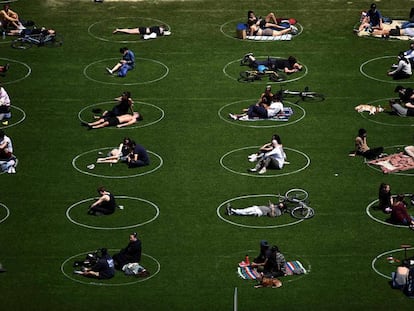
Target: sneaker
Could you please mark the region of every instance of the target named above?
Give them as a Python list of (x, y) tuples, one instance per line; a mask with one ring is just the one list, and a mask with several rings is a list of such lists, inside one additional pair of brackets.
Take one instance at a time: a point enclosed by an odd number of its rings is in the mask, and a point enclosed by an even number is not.
[(73, 273), (76, 274), (81, 274), (82, 276), (83, 272), (79, 270), (74, 270)]
[(253, 53), (251, 52), (246, 54), (245, 54), (243, 58), (247, 58), (248, 60), (249, 56), (253, 56)]
[(247, 170), (250, 172), (257, 172), (257, 169), (256, 168), (252, 168)]
[(291, 34), (296, 35), (298, 32), (298, 28), (292, 25), (290, 26), (291, 32)]
[(231, 210), (231, 204), (229, 203), (227, 203), (226, 210), (226, 215), (227, 215), (229, 216), (233, 214)]
[(105, 68), (107, 72), (111, 75), (113, 75), (113, 71), (109, 68), (107, 67)]
[(259, 172), (258, 172), (260, 175), (265, 174), (267, 170), (266, 171), (266, 167), (262, 167), (264, 168), (261, 168)]
[(7, 126), (9, 123), (9, 121), (7, 120), (5, 121), (3, 121), (2, 124), (3, 125)]
[(248, 161), (249, 159), (249, 162), (256, 162), (257, 160), (257, 155), (253, 155), (255, 156), (249, 157)]
[(11, 167), (11, 174), (15, 174), (16, 172), (15, 167)]
[(236, 115), (229, 113), (229, 117), (234, 120), (237, 120), (238, 119)]
[(12, 174), (13, 172), (13, 167), (12, 166), (8, 168), (7, 172), (8, 174)]
[(91, 164), (87, 166), (88, 169), (93, 170), (95, 167), (95, 165), (93, 164)]
[(171, 35), (171, 31), (164, 31), (163, 34), (165, 36), (170, 36)]

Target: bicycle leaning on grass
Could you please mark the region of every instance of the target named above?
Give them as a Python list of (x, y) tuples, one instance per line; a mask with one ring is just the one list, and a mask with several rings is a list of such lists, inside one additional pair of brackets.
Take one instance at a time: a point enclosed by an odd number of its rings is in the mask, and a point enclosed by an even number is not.
[(38, 46), (38, 47), (42, 46), (51, 47), (58, 47), (63, 44), (63, 40), (61, 35), (56, 33), (51, 34), (49, 33), (46, 34), (42, 33), (34, 34), (27, 34), (23, 35), (12, 41), (11, 46), (16, 49), (26, 49), (30, 48), (34, 45)]
[(315, 214), (314, 209), (309, 206), (309, 202), (307, 200), (309, 196), (307, 192), (302, 189), (295, 188), (289, 190), (283, 195), (278, 195), (279, 199), (279, 203), (284, 203), (285, 207), (284, 213), (289, 213), (293, 217), (299, 219), (307, 219), (312, 218)]
[(281, 88), (278, 92), (278, 94), (283, 98), (281, 99), (292, 97), (297, 97), (301, 98), (297, 101), (301, 100), (304, 101), (322, 101), (326, 98), (323, 94), (312, 91), (309, 91), (309, 87), (304, 87), (306, 88), (302, 91), (289, 90), (285, 90)]

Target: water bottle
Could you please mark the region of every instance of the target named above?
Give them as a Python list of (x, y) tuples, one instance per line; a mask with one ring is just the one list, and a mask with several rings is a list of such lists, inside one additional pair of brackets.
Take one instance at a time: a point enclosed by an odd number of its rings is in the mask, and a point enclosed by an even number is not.
[(6, 34), (4, 30), (3, 29), (2, 36), (3, 41), (6, 37)]

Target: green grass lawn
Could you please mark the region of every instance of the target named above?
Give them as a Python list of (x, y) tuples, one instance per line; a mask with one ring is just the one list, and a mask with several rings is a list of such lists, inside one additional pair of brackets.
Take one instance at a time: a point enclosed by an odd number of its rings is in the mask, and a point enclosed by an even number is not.
[[(11, 5), (22, 17), (58, 31), (63, 36), (64, 44), (57, 48), (33, 47), (25, 51), (10, 48), (11, 37), (0, 41), (0, 64), (9, 62), (12, 68), (0, 81), (11, 96), (13, 118), (9, 126), (3, 128), (12, 139), (19, 162), (16, 175), (0, 174), (0, 261), (8, 272), (0, 274), (0, 308), (4, 310), (96, 310), (106, 308), (141, 310), (232, 310), (234, 289), (238, 289), (239, 310), (383, 310), (412, 308), (412, 301), (389, 287), (387, 278), (397, 265), (386, 260), (391, 255), (400, 260), (405, 256), (400, 244), (414, 244), (413, 231), (383, 224), (368, 216), (369, 205), (376, 200), (380, 182), (390, 183), (394, 194), (413, 192), (413, 173), (385, 175), (369, 166), (359, 157), (347, 157), (359, 128), (367, 128), (370, 146), (384, 146), (387, 153), (413, 142), (413, 120), (384, 113), (372, 116), (355, 112), (354, 107), (364, 102), (386, 107), (396, 85), (385, 74), (399, 51), (408, 49), (409, 42), (356, 37), (352, 30), (362, 10), (369, 8), (370, 2), (322, 1), (257, 2), (239, 1), (108, 1), (19, 0)], [(306, 86), (327, 96), (325, 101), (312, 103), (289, 99), (285, 105), (293, 107), (294, 115), (287, 121), (244, 122), (227, 119), (228, 112), (239, 112), (257, 99), (269, 81), (237, 82), (238, 73), (247, 67), (239, 67), (239, 61), (247, 51), (259, 56), (296, 56), (307, 68), (286, 83), (272, 83), (273, 89), (303, 90)], [(143, 243), (143, 263), (152, 273), (148, 279), (129, 278), (119, 273), (110, 281), (94, 281), (72, 274), (72, 263), (97, 248), (106, 247), (113, 253), (126, 245), (131, 231), (137, 231)], [(282, 278), (283, 286), (278, 289), (253, 289), (254, 282), (242, 280), (236, 275), (236, 266), (247, 254), (254, 259), (263, 238), (278, 246), (289, 260), (299, 260), (310, 270), (307, 275)], [(316, 214), (312, 219), (289, 225), (294, 220), (287, 215), (278, 219), (230, 218), (224, 214), (226, 201), (240, 207), (262, 203), (292, 188), (305, 188)], [(260, 16), (273, 10), (279, 16), (296, 18), (303, 29), (292, 41), (252, 42), (235, 39), (236, 24), (245, 20), (247, 11), (252, 9)], [(93, 120), (93, 108), (108, 109), (123, 91), (130, 91), (145, 120), (129, 128), (86, 130), (79, 122)], [(269, 171), (263, 178), (246, 172), (252, 165), (246, 157), (276, 133), (280, 135), (291, 163), (281, 171)], [(151, 163), (148, 167), (131, 170), (121, 163), (112, 166), (100, 164), (90, 171), (87, 166), (121, 142), (124, 137), (130, 137), (150, 150)], [(89, 218), (85, 213), (100, 185), (105, 185), (125, 208), (108, 217)], [(150, 26), (161, 22), (169, 24), (172, 36), (143, 41), (133, 36), (110, 34), (117, 27)], [(137, 67), (123, 79), (106, 75), (105, 67), (113, 65), (120, 56), (119, 47), (127, 46), (136, 53)], [(413, 2), (402, 0), (397, 2), (377, 2), (384, 16), (406, 18)], [(381, 220), (385, 216), (372, 209), (372, 215)], [(412, 87), (414, 80), (410, 79), (401, 84)], [(408, 249), (408, 256), (414, 256), (414, 249)]]

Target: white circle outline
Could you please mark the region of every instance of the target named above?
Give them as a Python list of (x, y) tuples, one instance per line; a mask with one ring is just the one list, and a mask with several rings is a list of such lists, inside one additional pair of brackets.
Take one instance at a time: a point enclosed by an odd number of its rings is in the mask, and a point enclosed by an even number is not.
[[(410, 84), (414, 83), (414, 81), (405, 81), (408, 79), (400, 80), (385, 80), (376, 78), (371, 76), (364, 72), (363, 67), (369, 63), (380, 59), (391, 58), (396, 58), (396, 56), (380, 56), (382, 57), (377, 57), (366, 61), (360, 65), (360, 73), (367, 78), (375, 81), (388, 83), (391, 84), (402, 84), (400, 83), (406, 84)], [(390, 79), (392, 79), (391, 76)]]
[(0, 202), (0, 207), (2, 207), (6, 210), (6, 214), (4, 218), (0, 219), (0, 223), (4, 222), (10, 215), (10, 211), (6, 205), (1, 203)]
[[(370, 209), (372, 206), (378, 202), (379, 202), (379, 199), (377, 199), (373, 201), (366, 207), (366, 213), (370, 218), (379, 223), (390, 226), (395, 227), (404, 228), (408, 228), (408, 226), (395, 224), (389, 223), (381, 220), (375, 217), (371, 214)], [(404, 194), (405, 196), (409, 196), (409, 194)]]
[(95, 82), (108, 85), (121, 85), (125, 86), (140, 85), (144, 85), (153, 83), (161, 80), (165, 78), (169, 73), (169, 68), (163, 63), (159, 61), (152, 59), (146, 58), (136, 57), (136, 60), (141, 59), (139, 60), (144, 60), (149, 61), (155, 63), (164, 67), (166, 71), (165, 74), (160, 77), (156, 79), (142, 82), (130, 83), (123, 83), (107, 82), (94, 79), (87, 74), (87, 71), (89, 67), (101, 62), (103, 62), (111, 60), (118, 60), (118, 58), (109, 58), (96, 61), (89, 64), (84, 68), (83, 73), (86, 78), (94, 82)]
[(9, 124), (4, 126), (0, 126), (0, 129), (7, 128), (9, 128), (17, 125), (23, 122), (26, 118), (26, 114), (24, 110), (14, 105), (11, 105), (9, 106), (19, 111), (23, 114), (22, 118), (15, 123)]
[[(376, 121), (366, 117), (366, 115), (362, 112), (358, 113), (365, 119), (369, 121), (377, 124), (390, 126), (401, 127), (409, 127), (414, 126), (414, 124), (395, 124), (382, 122)], [(395, 99), (395, 97), (391, 98), (378, 99), (367, 103), (367, 104), (371, 105), (376, 103), (377, 102), (388, 101), (392, 99)], [(400, 117), (396, 115), (397, 116), (392, 116), (398, 119), (405, 118), (412, 118), (410, 117)], [(414, 118), (413, 119), (414, 121)]]
[(81, 169), (77, 167), (75, 163), (77, 159), (86, 154), (102, 150), (104, 150), (113, 149), (117, 147), (105, 147), (96, 149), (84, 152), (76, 156), (72, 161), (72, 165), (74, 169), (81, 173), (92, 176), (96, 177), (107, 178), (119, 179), (128, 178), (132, 178), (149, 174), (159, 169), (163, 164), (163, 159), (157, 154), (151, 151), (147, 150), (147, 152), (151, 154), (160, 160), (160, 164), (156, 167), (149, 171), (144, 172), (133, 175), (119, 176), (113, 176), (97, 174), (82, 170)]
[(152, 206), (156, 211), (156, 212), (155, 216), (147, 221), (133, 225), (120, 227), (101, 227), (93, 226), (81, 223), (76, 221), (72, 219), (70, 215), (70, 211), (75, 207), (86, 202), (95, 200), (97, 198), (90, 198), (79, 201), (71, 205), (66, 211), (66, 216), (70, 222), (71, 222), (76, 225), (87, 228), (91, 229), (104, 230), (114, 230), (127, 229), (139, 227), (147, 224), (152, 222), (159, 217), (159, 209), (157, 205), (147, 200), (135, 197), (125, 196), (115, 196), (116, 199), (128, 199), (145, 202)]
[[(371, 265), (372, 269), (379, 275), (390, 280), (391, 280), (391, 276), (388, 276), (382, 273), (377, 269), (375, 268), (375, 264), (378, 259), (386, 255), (393, 253), (397, 251), (403, 251), (406, 249), (402, 248), (400, 248), (398, 249), (390, 250), (382, 253), (378, 255), (372, 260)], [(414, 248), (414, 247), (409, 247), (411, 248), (407, 248), (407, 250), (413, 250)]]
[[(160, 272), (161, 266), (158, 260), (157, 260), (153, 257), (142, 252), (142, 256), (147, 257), (151, 259), (156, 263), (157, 267), (157, 268), (156, 272), (151, 274), (149, 277), (132, 282), (111, 284), (104, 283), (100, 283), (95, 281), (86, 282), (70, 277), (64, 270), (64, 265), (71, 260), (81, 255), (87, 254), (94, 251), (90, 251), (86, 252), (83, 252), (68, 258), (61, 265), (61, 273), (69, 279), (78, 283), (89, 285), (106, 286), (122, 286), (134, 284), (143, 282), (149, 280)], [(119, 249), (108, 249), (111, 251), (116, 251)]]
[[(225, 36), (229, 38), (239, 40), (245, 42), (241, 39), (236, 37), (233, 37), (226, 33), (223, 29), (227, 24), (238, 21), (239, 21), (241, 24), (240, 19), (235, 19), (226, 22), (220, 26), (220, 32)], [(291, 37), (296, 37), (303, 33), (303, 27), (299, 22), (292, 26), (295, 26), (296, 24), (300, 26), (300, 31), (296, 34)], [(274, 42), (278, 40), (276, 40), (247, 40), (247, 42)], [(299, 27), (298, 28), (299, 30)]]
[(311, 161), (309, 157), (304, 153), (298, 150), (286, 147), (284, 147), (285, 150), (289, 150), (298, 153), (303, 156), (304, 156), (307, 161), (307, 162), (304, 167), (292, 172), (282, 173), (283, 174), (265, 175), (258, 175), (235, 171), (229, 168), (223, 164), (223, 159), (230, 154), (236, 152), (243, 150), (254, 148), (257, 149), (261, 147), (259, 146), (247, 146), (249, 147), (244, 147), (232, 150), (223, 155), (220, 159), (220, 165), (225, 169), (229, 171), (238, 175), (240, 175), (259, 178), (272, 178), (290, 175), (297, 173), (305, 169), (310, 165)]
[[(158, 119), (149, 123), (147, 123), (143, 125), (138, 125), (119, 128), (115, 127), (107, 127), (108, 129), (115, 130), (131, 129), (140, 128), (146, 127), (157, 123), (161, 121), (164, 118), (165, 114), (164, 110), (157, 106), (149, 103), (138, 101), (133, 102), (145, 105), (150, 106), (157, 109), (161, 112), (161, 117)], [(102, 105), (113, 103), (115, 102), (113, 101), (108, 101), (106, 102), (102, 102), (90, 105), (83, 108), (78, 112), (78, 119), (82, 122), (88, 122), (84, 120), (81, 117), (82, 112), (92, 107)]]
[(239, 126), (243, 127), (256, 128), (268, 128), (281, 127), (291, 125), (296, 123), (300, 121), (306, 116), (306, 112), (304, 108), (299, 105), (293, 103), (289, 101), (284, 101), (287, 103), (294, 106), (299, 108), (303, 113), (303, 116), (298, 119), (291, 122), (287, 121), (279, 121), (281, 122), (275, 121), (271, 121), (278, 124), (270, 125), (264, 125), (260, 126), (250, 125), (248, 124), (253, 122), (233, 122), (233, 120), (228, 120), (230, 119), (225, 118), (221, 115), (221, 111), (227, 107), (231, 105), (232, 105), (246, 101), (252, 102), (256, 101), (254, 99), (250, 100), (251, 99), (248, 100), (242, 100), (230, 103), (223, 106), (218, 110), (218, 114), (219, 118), (228, 123)]
[(99, 21), (92, 24), (88, 27), (88, 34), (94, 38), (98, 40), (106, 42), (125, 43), (129, 43), (146, 42), (151, 40), (142, 40), (139, 35), (135, 35), (140, 38), (137, 40), (125, 40), (119, 41), (115, 40), (111, 40), (96, 36), (91, 32), (91, 28), (95, 26), (95, 25), (99, 23), (108, 22), (111, 20), (133, 19), (141, 19), (145, 20), (154, 21), (158, 23), (159, 24), (163, 24), (167, 26), (170, 30), (171, 32), (171, 27), (166, 23), (160, 20), (155, 19), (151, 18), (139, 17), (119, 17), (108, 20), (100, 21)]
[(259, 194), (255, 195), (247, 195), (235, 197), (226, 201), (222, 203), (217, 207), (216, 212), (217, 216), (223, 221), (233, 225), (245, 228), (263, 229), (267, 229), (284, 227), (294, 225), (304, 221), (304, 219), (300, 219), (292, 222), (283, 224), (268, 226), (263, 226), (249, 225), (241, 224), (232, 221), (223, 217), (220, 213), (220, 209), (228, 203), (231, 202), (238, 200), (247, 198), (268, 197), (281, 197), (280, 195), (270, 194)]
[(15, 80), (4, 82), (2, 82), (2, 85), (6, 85), (16, 83), (21, 81), (25, 79), (31, 74), (32, 70), (30, 66), (25, 63), (12, 59), (6, 58), (2, 58), (0, 57), (1, 60), (6, 60), (13, 62), (18, 63), (22, 65), (28, 69), (28, 71), (26, 75), (21, 78)]
[[(376, 165), (371, 164), (367, 163), (369, 162), (365, 157), (364, 159), (364, 163), (370, 168), (376, 171), (383, 173), (380, 167)], [(392, 175), (409, 176), (414, 176), (414, 172), (413, 174), (409, 174), (400, 172), (390, 172), (392, 173), (388, 173), (388, 175)], [(388, 148), (396, 148), (400, 147), (402, 148), (406, 146), (404, 145), (392, 145), (394, 146), (390, 146), (384, 147), (384, 150)], [(411, 171), (410, 169), (409, 171)]]
[[(277, 84), (293, 82), (299, 80), (303, 78), (308, 74), (308, 70), (306, 65), (302, 64), (303, 68), (305, 69), (304, 73), (300, 76), (295, 78), (285, 80), (277, 82), (278, 81), (263, 80), (256, 83), (254, 84)], [(239, 64), (242, 59), (237, 59), (227, 63), (223, 68), (222, 70), (224, 74), (224, 75), (232, 80), (239, 82), (238, 79), (233, 77), (226, 72), (227, 67), (228, 67), (234, 63), (238, 62)], [(257, 58), (265, 58), (269, 57), (278, 58), (282, 58), (284, 57), (276, 56), (257, 56)]]

